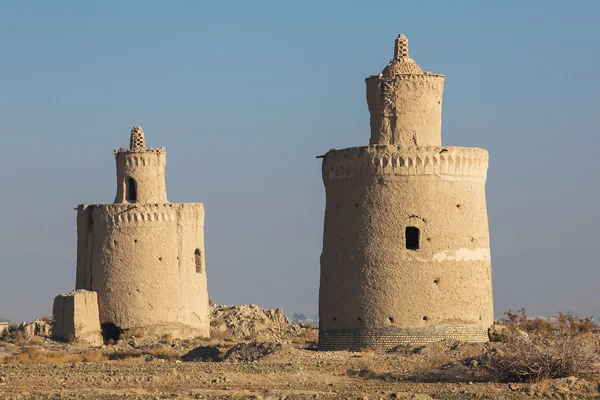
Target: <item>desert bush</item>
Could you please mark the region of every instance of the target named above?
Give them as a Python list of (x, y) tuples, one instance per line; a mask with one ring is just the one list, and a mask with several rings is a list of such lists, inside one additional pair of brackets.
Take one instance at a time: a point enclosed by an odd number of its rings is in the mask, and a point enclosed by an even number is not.
[(172, 335), (170, 334), (164, 334), (161, 338), (161, 343), (167, 344), (168, 345), (172, 345), (174, 341), (174, 339)]
[(505, 341), (497, 346), (495, 353), (491, 354), (488, 369), (502, 381), (536, 381), (573, 376), (584, 378), (593, 374), (598, 358), (597, 347), (592, 334), (579, 332), (575, 333), (570, 329), (564, 330), (559, 328), (551, 331), (534, 332), (530, 331), (528, 336), (519, 335), (516, 331), (509, 332)]
[(21, 346), (26, 344), (28, 340), (23, 331), (22, 331), (17, 328), (11, 327), (9, 325), (9, 329), (4, 331), (2, 334), (1, 339), (6, 342)]
[(553, 323), (546, 319), (538, 318), (529, 318), (524, 307), (515, 313), (510, 310), (504, 313), (507, 316), (501, 320), (504, 324), (514, 326), (528, 333), (534, 333), (542, 335), (551, 335), (558, 331), (566, 334), (575, 335), (589, 333), (593, 332), (596, 327), (591, 317), (581, 318), (576, 314), (559, 312), (554, 319), (557, 323)]

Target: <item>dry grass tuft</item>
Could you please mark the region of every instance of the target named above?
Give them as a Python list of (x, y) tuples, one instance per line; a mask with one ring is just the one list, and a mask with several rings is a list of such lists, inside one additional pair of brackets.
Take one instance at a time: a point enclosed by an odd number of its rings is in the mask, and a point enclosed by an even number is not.
[(179, 359), (180, 353), (171, 347), (161, 347), (163, 348), (150, 349), (143, 352), (144, 354), (148, 354), (157, 358), (173, 361)]
[(11, 364), (58, 364), (84, 362), (102, 362), (106, 360), (106, 356), (100, 351), (94, 350), (79, 354), (71, 354), (61, 351), (54, 351), (36, 347), (30, 347), (13, 356), (6, 359), (6, 363)]

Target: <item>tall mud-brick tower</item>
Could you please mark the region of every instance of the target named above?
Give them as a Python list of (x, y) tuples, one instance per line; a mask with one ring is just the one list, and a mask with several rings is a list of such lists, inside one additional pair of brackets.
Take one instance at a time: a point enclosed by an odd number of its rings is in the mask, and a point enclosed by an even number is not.
[(367, 101), (371, 117), (371, 145), (329, 151), (323, 158), (322, 172), (326, 191), (326, 204), (319, 298), (320, 326), (319, 347), (324, 350), (377, 348), (386, 349), (402, 344), (421, 344), (447, 338), (471, 342), (488, 341), (487, 329), (493, 322), (493, 309), (489, 237), (485, 195), (485, 185), (488, 162), (487, 151), (477, 148), (441, 146), (441, 117), (444, 76), (423, 71), (409, 56), (407, 38), (401, 34), (396, 41), (394, 57), (381, 73), (367, 78)]
[(123, 329), (152, 334), (170, 334), (176, 337), (209, 336), (209, 324), (207, 282), (204, 257), (204, 209), (202, 203), (168, 203), (166, 195), (165, 173), (166, 157), (165, 148), (146, 148), (143, 130), (135, 126), (131, 132), (130, 148), (115, 150), (117, 170), (117, 192), (114, 205), (79, 205), (77, 220), (78, 239), (76, 288), (97, 291), (100, 321), (105, 339), (116, 335)]

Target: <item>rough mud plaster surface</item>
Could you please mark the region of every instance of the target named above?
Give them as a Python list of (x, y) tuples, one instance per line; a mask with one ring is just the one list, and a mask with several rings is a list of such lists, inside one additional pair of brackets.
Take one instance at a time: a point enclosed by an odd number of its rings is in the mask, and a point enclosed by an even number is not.
[(97, 295), (95, 292), (84, 290), (76, 290), (76, 291), (61, 294), (55, 298), (53, 307), (54, 325), (52, 332), (53, 337), (60, 340), (82, 342), (90, 345), (97, 346), (103, 343), (100, 330)]
[(159, 334), (169, 333), (177, 337), (209, 335), (208, 295), (205, 268), (197, 272), (197, 253), (201, 254), (204, 266), (204, 244), (203, 231), (204, 211), (202, 203), (186, 203), (182, 204), (137, 204), (135, 208), (129, 205), (81, 205), (78, 212), (78, 262), (77, 287), (98, 292), (101, 323), (111, 322), (123, 329), (136, 328)]
[[(150, 334), (170, 334), (176, 337), (209, 336), (209, 316), (204, 244), (204, 206), (200, 203), (167, 203), (165, 177), (166, 153), (164, 148), (152, 149), (146, 148), (143, 130), (135, 126), (131, 132), (130, 149), (115, 149), (117, 172), (117, 193), (114, 205), (79, 205), (77, 217), (77, 229), (78, 235), (76, 288), (96, 291), (98, 295), (100, 324), (112, 323), (123, 329), (134, 329), (138, 332)], [(129, 179), (135, 180), (135, 200), (130, 197)]]
[[(323, 158), (322, 171), (326, 194), (326, 203), (319, 301), (320, 319), (320, 346), (324, 349), (377, 346), (388, 347), (404, 343), (424, 343), (448, 338), (474, 342), (487, 341), (487, 329), (493, 322), (493, 308), (489, 236), (485, 194), (488, 154), (484, 149), (441, 145), (441, 104), (444, 76), (417, 72), (409, 64), (407, 39), (401, 35), (397, 40), (394, 58), (383, 74), (367, 78), (367, 100), (371, 114), (371, 145), (330, 151)], [(412, 249), (406, 236), (407, 228), (418, 229), (418, 248)]]

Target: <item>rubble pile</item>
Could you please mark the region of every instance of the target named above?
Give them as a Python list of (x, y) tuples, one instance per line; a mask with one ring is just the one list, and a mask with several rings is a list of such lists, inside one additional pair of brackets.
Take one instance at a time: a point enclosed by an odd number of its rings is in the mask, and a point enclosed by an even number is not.
[(230, 306), (220, 305), (214, 305), (212, 309), (211, 318), (211, 331), (224, 333), (225, 331), (238, 340), (242, 340), (250, 338), (269, 336), (283, 338), (297, 336), (303, 329), (298, 325), (294, 324), (283, 314), (283, 310), (279, 308), (274, 310), (270, 309), (263, 309), (256, 305), (234, 305)]

